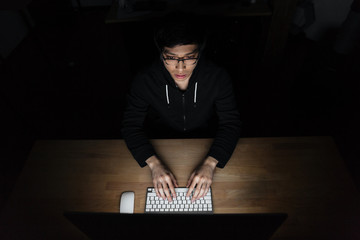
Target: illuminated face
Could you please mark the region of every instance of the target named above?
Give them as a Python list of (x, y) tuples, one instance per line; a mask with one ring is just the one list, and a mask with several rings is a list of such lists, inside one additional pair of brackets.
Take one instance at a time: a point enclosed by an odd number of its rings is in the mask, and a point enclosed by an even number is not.
[(197, 64), (197, 58), (199, 57), (198, 44), (190, 44), (188, 45), (177, 45), (171, 48), (165, 46), (163, 53), (163, 58), (164, 64), (166, 68), (177, 85), (180, 89), (185, 90), (187, 87), (188, 83), (193, 71)]

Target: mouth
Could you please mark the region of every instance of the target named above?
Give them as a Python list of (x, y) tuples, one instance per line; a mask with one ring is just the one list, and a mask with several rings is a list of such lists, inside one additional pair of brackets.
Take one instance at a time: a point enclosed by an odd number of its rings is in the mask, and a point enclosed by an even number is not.
[(179, 79), (184, 79), (186, 76), (186, 74), (175, 74), (175, 77)]

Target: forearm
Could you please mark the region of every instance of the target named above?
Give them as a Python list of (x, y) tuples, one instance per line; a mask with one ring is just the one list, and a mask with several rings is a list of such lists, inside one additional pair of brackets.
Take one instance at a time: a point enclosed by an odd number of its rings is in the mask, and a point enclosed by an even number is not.
[(143, 123), (145, 116), (145, 112), (141, 112), (130, 108), (125, 112), (121, 130), (122, 136), (126, 143), (129, 150), (135, 159), (141, 167), (146, 166), (146, 160), (152, 156), (156, 154), (143, 128)]
[(240, 136), (241, 127), (240, 114), (237, 107), (237, 103), (233, 91), (232, 84), (229, 77), (225, 73), (223, 81), (219, 82), (219, 90), (217, 98), (215, 102), (216, 110), (217, 115), (219, 120), (218, 123), (218, 127), (215, 139), (209, 151), (208, 156), (214, 157), (218, 162), (217, 167), (223, 168), (226, 164), (230, 158), (237, 144), (238, 140)]
[(139, 164), (142, 168), (147, 165), (145, 161), (152, 156), (156, 154), (144, 130), (144, 122), (148, 111), (149, 105), (146, 95), (142, 90), (141, 92), (141, 86), (143, 85), (143, 81), (141, 77), (137, 77), (134, 81), (130, 92), (127, 96), (127, 106), (123, 116), (122, 126), (121, 130), (122, 136), (126, 143), (130, 151), (135, 159)]
[(220, 125), (215, 138), (209, 150), (208, 155), (208, 156), (212, 157), (218, 161), (217, 167), (223, 168), (227, 163), (231, 157), (232, 154), (237, 144), (240, 134), (241, 125), (239, 120), (238, 119), (238, 124), (234, 124), (233, 126), (222, 126)]

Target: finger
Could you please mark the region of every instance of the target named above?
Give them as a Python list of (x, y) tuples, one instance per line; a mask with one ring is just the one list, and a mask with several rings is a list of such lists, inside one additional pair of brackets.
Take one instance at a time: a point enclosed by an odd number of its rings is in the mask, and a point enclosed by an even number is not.
[(170, 174), (171, 179), (175, 187), (178, 187), (178, 184), (176, 179), (174, 175), (172, 174)]
[(160, 197), (160, 195), (159, 190), (157, 185), (159, 184), (155, 183), (154, 182), (154, 186), (156, 193), (157, 197), (161, 198)]
[(194, 191), (193, 197), (192, 197), (191, 201), (193, 202), (197, 200), (198, 200), (198, 196), (200, 192), (201, 188), (202, 187), (198, 184), (195, 190)]
[(193, 198), (194, 201), (199, 199), (200, 198), (199, 196), (203, 193), (204, 189), (205, 180), (200, 180), (200, 181), (197, 185), (196, 189), (194, 193)]
[[(170, 174), (170, 177), (174, 186), (175, 187), (179, 187), (176, 179), (173, 174)], [(176, 198), (176, 193), (174, 188), (169, 189), (171, 190), (173, 197), (174, 198)]]
[[(191, 199), (192, 203), (193, 202), (198, 194), (198, 193), (200, 189), (201, 184), (199, 182), (199, 178), (195, 177), (193, 180), (189, 190), (191, 190), (191, 192), (193, 191), (192, 201)], [(196, 185), (196, 189), (195, 187)]]
[(192, 181), (189, 185), (190, 185), (188, 191), (186, 195), (186, 197), (188, 197), (192, 194), (197, 183), (196, 180), (195, 182), (193, 178)]
[(195, 175), (195, 172), (193, 172), (190, 177), (187, 183), (186, 187), (188, 188), (190, 185)]
[(171, 201), (172, 199), (172, 198), (176, 198), (176, 194), (174, 186), (174, 183), (177, 188), (177, 183), (175, 183), (177, 182), (173, 183), (173, 179), (171, 177), (172, 182), (171, 180), (168, 185), (169, 185), (169, 188), (172, 196)]
[(204, 193), (202, 197), (201, 195), (202, 198), (206, 196), (209, 190), (211, 184), (208, 183), (206, 186), (205, 192)]
[(171, 193), (171, 194), (168, 199), (171, 203), (172, 201), (172, 200), (176, 198), (176, 194), (175, 189), (173, 186), (169, 188)]
[(171, 201), (171, 196), (167, 183), (164, 183), (163, 186), (165, 196), (164, 200), (167, 199), (169, 201)]
[[(172, 196), (170, 195), (174, 195), (175, 191), (171, 178), (172, 177), (167, 177), (165, 182), (164, 184), (164, 188), (166, 196), (168, 200), (169, 201), (171, 202), (172, 200)], [(171, 191), (171, 194), (170, 194), (170, 193)]]
[(204, 181), (201, 187), (200, 194), (199, 192), (198, 199), (203, 198), (206, 194), (210, 185), (208, 181)]
[(202, 187), (199, 194), (198, 199), (199, 199), (204, 197), (206, 193), (208, 188), (208, 184), (205, 182), (202, 186)]
[(163, 187), (161, 183), (159, 183), (159, 190), (160, 196), (164, 201), (166, 197), (165, 196)]

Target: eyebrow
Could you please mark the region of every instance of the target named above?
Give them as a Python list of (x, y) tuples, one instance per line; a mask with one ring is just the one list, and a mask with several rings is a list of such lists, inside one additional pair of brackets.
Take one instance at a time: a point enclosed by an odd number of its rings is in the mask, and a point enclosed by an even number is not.
[[(170, 52), (166, 50), (164, 50), (164, 53), (167, 54), (176, 56), (177, 54)], [(198, 52), (198, 49), (193, 50), (192, 52), (184, 54), (186, 55), (190, 55), (194, 53)]]

